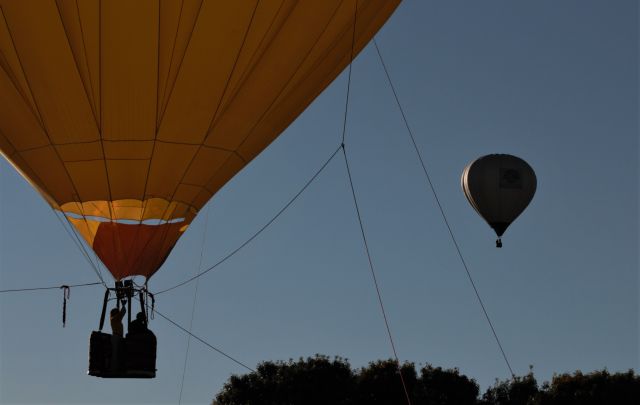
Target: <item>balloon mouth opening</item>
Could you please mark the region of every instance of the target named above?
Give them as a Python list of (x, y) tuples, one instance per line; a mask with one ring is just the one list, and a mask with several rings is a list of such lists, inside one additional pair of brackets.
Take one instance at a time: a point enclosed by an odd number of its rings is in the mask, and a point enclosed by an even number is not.
[(130, 214), (144, 212), (140, 210), (129, 212), (113, 210), (113, 216), (96, 211), (79, 213), (68, 210), (59, 210), (77, 233), (95, 253), (116, 280), (120, 280), (130, 276), (140, 275), (149, 279), (160, 267), (179, 238), (189, 226), (190, 218), (185, 216), (172, 217), (161, 212), (153, 211), (137, 217), (130, 215), (118, 217), (122, 213)]
[[(156, 242), (161, 244), (168, 240), (175, 240), (188, 229), (190, 223), (197, 212), (192, 206), (179, 202), (174, 202), (158, 198), (152, 198), (145, 200), (132, 200), (71, 202), (53, 208), (63, 214), (67, 220), (84, 239), (90, 247), (96, 250), (96, 237), (99, 241), (107, 234), (112, 235), (114, 241), (121, 241), (122, 237), (128, 233), (133, 232), (132, 237), (136, 240), (140, 238), (148, 241), (157, 238), (162, 239)], [(161, 246), (157, 249), (168, 249), (168, 246)], [(147, 247), (146, 241), (142, 247), (144, 251)]]
[(88, 220), (97, 222), (108, 223), (113, 223), (133, 225), (146, 225), (157, 226), (167, 224), (173, 224), (183, 222), (187, 220), (184, 217), (165, 220), (160, 218), (148, 218), (143, 220), (127, 219), (128, 218), (120, 219), (114, 219), (106, 217), (89, 215), (81, 215), (74, 212), (69, 212), (61, 211), (66, 216), (78, 220)]

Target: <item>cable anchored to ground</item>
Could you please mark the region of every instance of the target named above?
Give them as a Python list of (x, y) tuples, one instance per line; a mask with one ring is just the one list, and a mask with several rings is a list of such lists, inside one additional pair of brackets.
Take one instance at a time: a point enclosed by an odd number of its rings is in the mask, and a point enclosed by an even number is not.
[(155, 313), (159, 315), (166, 320), (189, 335), (203, 344), (239, 365), (248, 370), (255, 373), (255, 370), (238, 360), (219, 349), (215, 347), (196, 335), (189, 331), (160, 312), (156, 308)]
[(413, 133), (410, 127), (403, 108), (400, 102), (394, 85), (375, 38), (374, 37), (373, 42), (380, 61), (385, 73), (389, 85), (393, 93), (397, 105), (400, 111), (404, 123), (427, 180), (430, 189), (434, 197), (444, 222), (447, 228), (452, 241), (470, 282), (487, 321), (493, 334), (495, 340), (502, 354), (504, 360), (512, 377), (515, 378), (515, 375), (495, 329), (474, 281), (460, 248), (446, 215), (426, 166), (425, 162), (418, 147)]
[(411, 405), (411, 402), (407, 387), (401, 370), (400, 363), (393, 337), (386, 312), (383, 301), (382, 296), (374, 268), (369, 248), (359, 207), (354, 187), (350, 169), (345, 149), (343, 147), (343, 153), (347, 171), (349, 183), (351, 190), (356, 212), (367, 257), (371, 274), (376, 292), (379, 304), (383, 317), (387, 333), (398, 369), (398, 371), (406, 398), (408, 404)]

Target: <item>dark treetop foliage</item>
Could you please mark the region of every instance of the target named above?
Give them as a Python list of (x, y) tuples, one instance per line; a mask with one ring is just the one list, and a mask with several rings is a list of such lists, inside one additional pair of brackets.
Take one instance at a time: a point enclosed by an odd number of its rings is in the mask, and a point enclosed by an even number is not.
[[(239, 376), (235, 375), (230, 378), (213, 401), (213, 405), (402, 405), (407, 403), (405, 392), (399, 375), (397, 363), (392, 360), (376, 361), (360, 369), (353, 370), (346, 359), (317, 356), (305, 359), (260, 363), (255, 372)], [(539, 386), (532, 372), (512, 380), (498, 381), (480, 397), (478, 384), (472, 379), (460, 374), (458, 369), (444, 369), (427, 365), (417, 372), (414, 363), (403, 363), (400, 368), (412, 405), (605, 405), (637, 405), (640, 401), (640, 377), (633, 372), (611, 374), (604, 370), (586, 374), (580, 373), (555, 375), (552, 380)]]

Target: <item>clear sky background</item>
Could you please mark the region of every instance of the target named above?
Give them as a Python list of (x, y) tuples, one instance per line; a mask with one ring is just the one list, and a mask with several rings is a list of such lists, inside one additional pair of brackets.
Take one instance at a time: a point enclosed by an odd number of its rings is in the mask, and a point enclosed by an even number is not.
[[(633, 0), (455, 1), (404, 1), (376, 37), (448, 218), (516, 374), (526, 374), (531, 364), (539, 381), (550, 379), (554, 372), (590, 371), (605, 368), (611, 371), (639, 370), (638, 197), (638, 2)], [(392, 356), (362, 242), (343, 160), (339, 154), (301, 197), (258, 238), (198, 282), (193, 333), (252, 367), (262, 361), (323, 354), (344, 356), (356, 367)], [(491, 333), (426, 182), (372, 44), (353, 63), (346, 145), (369, 245), (400, 359), (459, 369), (486, 389), (497, 378), (509, 378), (508, 370)], [(152, 380), (106, 380), (87, 376), (88, 337), (98, 324), (104, 289), (99, 286), (72, 289), (67, 308), (67, 328), (61, 326), (62, 291), (0, 294), (0, 403), (178, 403), (187, 341), (184, 333), (158, 316), (150, 323), (158, 338), (157, 378)], [(267, 149), (213, 198), (150, 282), (151, 291), (163, 290), (197, 273), (201, 252), (203, 268), (211, 266), (263, 226), (302, 186), (340, 144), (347, 81), (344, 73)], [(0, 161), (0, 289), (94, 282), (96, 277), (47, 204), (4, 160)], [(460, 175), (467, 162), (489, 153), (511, 153), (528, 161), (538, 175), (538, 191), (530, 206), (505, 234), (503, 249), (495, 249), (493, 232), (469, 206), (460, 189)], [(196, 341), (191, 341), (182, 397), (182, 403), (209, 403), (230, 375), (247, 371)], [(157, 297), (158, 310), (188, 328), (196, 282)]]

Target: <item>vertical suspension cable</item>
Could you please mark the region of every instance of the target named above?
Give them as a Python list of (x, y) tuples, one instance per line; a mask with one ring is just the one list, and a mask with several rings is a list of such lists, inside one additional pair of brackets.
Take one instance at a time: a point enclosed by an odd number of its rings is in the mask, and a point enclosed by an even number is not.
[(346, 133), (346, 128), (348, 112), (349, 101), (351, 81), (353, 60), (354, 56), (355, 39), (356, 35), (356, 28), (358, 8), (358, 0), (354, 0), (355, 6), (354, 14), (352, 35), (350, 55), (348, 70), (347, 89), (345, 100), (344, 114), (343, 118), (342, 139), (342, 145), (344, 145)]
[(375, 272), (366, 237), (352, 178), (345, 147), (346, 130), (351, 82), (352, 69), (355, 43), (358, 4), (358, 0), (354, 0), (355, 6), (352, 38), (350, 59), (344, 110), (341, 148), (343, 152), (349, 182), (363, 241), (374, 285), (390, 343), (405, 396), (408, 405), (411, 405), (411, 401), (401, 368), (399, 359), (391, 331), (378, 282)]
[(431, 191), (433, 195), (449, 234), (469, 280), (496, 342), (512, 378), (515, 379), (515, 375), (495, 329), (483, 302), (454, 234), (450, 225), (431, 178), (428, 172), (426, 165), (418, 147), (416, 141), (405, 114), (385, 63), (376, 41), (374, 37), (373, 42), (380, 61), (400, 112), (414, 149), (417, 155)]
[(202, 268), (203, 256), (206, 239), (209, 220), (210, 205), (208, 205), (205, 217), (205, 221), (202, 239), (200, 256), (197, 271), (197, 278), (195, 286), (192, 307), (191, 316), (188, 330), (186, 350), (180, 387), (179, 400), (179, 405), (181, 402), (187, 366), (190, 347), (191, 335), (196, 306), (199, 283), (199, 275)]
[(343, 146), (343, 154), (345, 162), (350, 186), (362, 237), (368, 261), (371, 274), (374, 284), (379, 304), (383, 317), (387, 333), (392, 349), (405, 395), (408, 404), (411, 405), (411, 402), (407, 387), (402, 373), (398, 355), (389, 323), (376, 275), (371, 257), (365, 232), (353, 183), (345, 148)]

